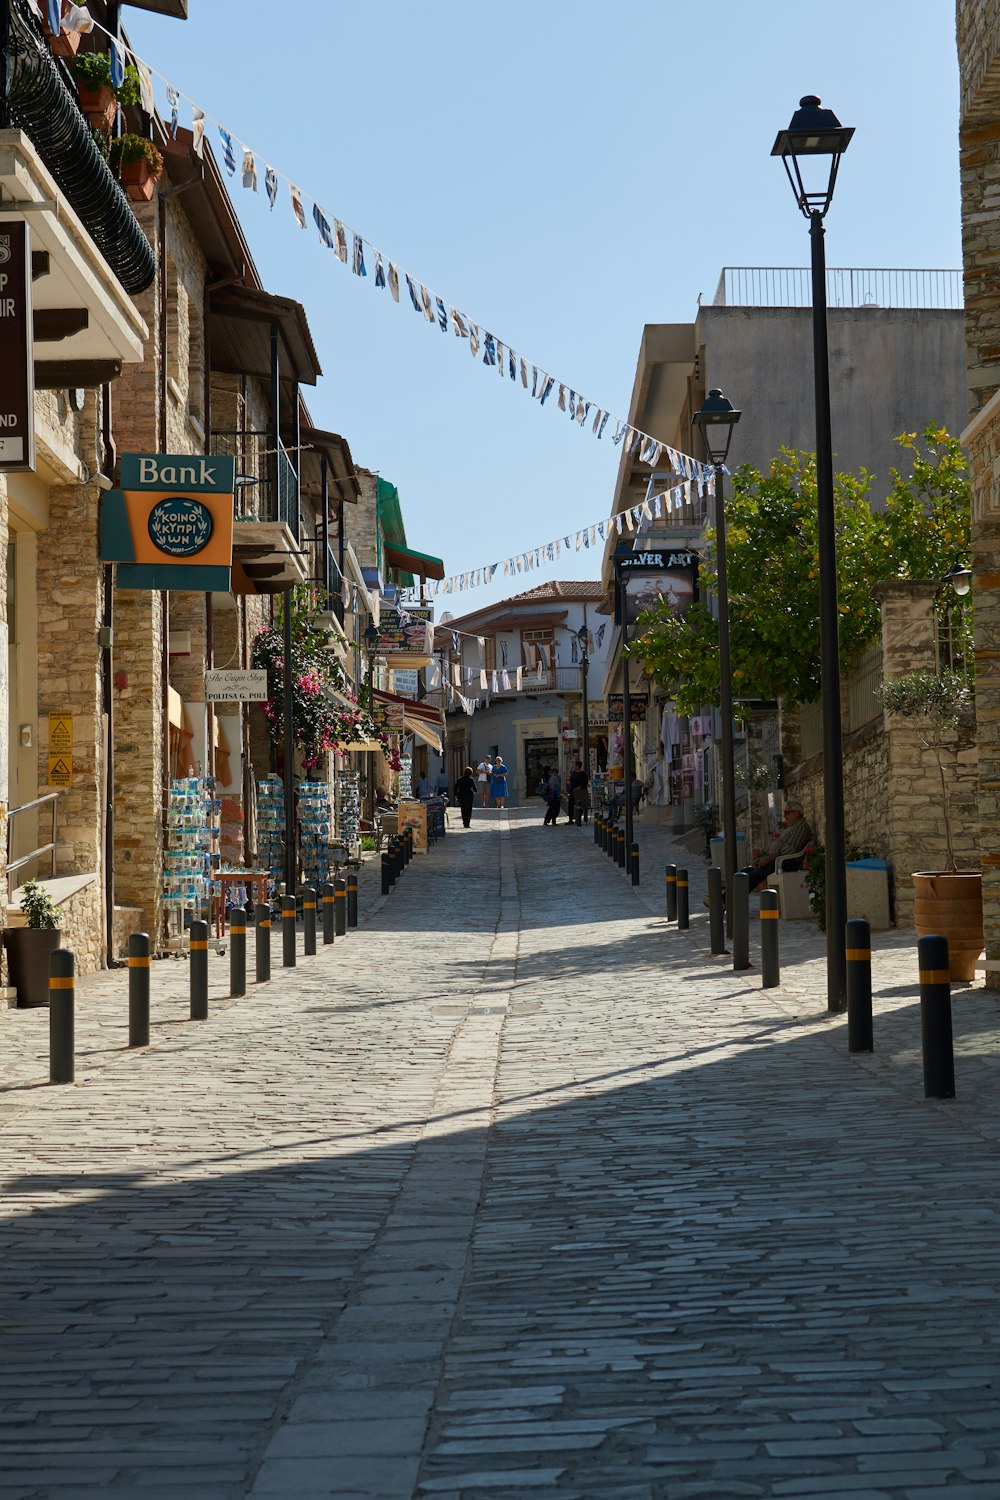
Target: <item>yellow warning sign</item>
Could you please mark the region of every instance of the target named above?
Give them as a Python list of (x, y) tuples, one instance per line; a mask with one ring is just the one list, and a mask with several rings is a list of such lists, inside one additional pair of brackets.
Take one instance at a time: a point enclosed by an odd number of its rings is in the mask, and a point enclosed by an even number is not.
[(48, 756), (48, 785), (52, 786), (65, 787), (72, 785), (73, 775), (73, 767), (71, 754), (64, 752), (50, 752)]
[(53, 750), (70, 750), (73, 743), (73, 715), (69, 713), (49, 713), (49, 747)]

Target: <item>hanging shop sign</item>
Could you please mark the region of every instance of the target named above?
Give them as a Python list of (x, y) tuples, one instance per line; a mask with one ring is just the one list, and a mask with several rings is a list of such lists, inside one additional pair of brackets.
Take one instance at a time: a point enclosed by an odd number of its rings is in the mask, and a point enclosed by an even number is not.
[(697, 597), (698, 555), (690, 549), (657, 548), (639, 551), (618, 547), (613, 555), (621, 587), (616, 603), (616, 622), (620, 624), (620, 596), (624, 596), (626, 607), (626, 627), (631, 629), (643, 612), (665, 603), (671, 614), (678, 617), (684, 614)]
[(401, 610), (384, 608), (380, 611), (378, 654), (386, 657), (391, 665), (395, 657), (409, 657), (430, 658), (433, 652), (432, 641), (432, 628), (428, 620), (420, 618), (413, 612), (406, 609)]
[(267, 670), (210, 669), (205, 673), (205, 699), (209, 702), (261, 702), (268, 699)]
[[(630, 718), (633, 723), (644, 719), (649, 705), (649, 693), (631, 693), (630, 698)], [(620, 723), (624, 721), (624, 694), (610, 694), (607, 699), (608, 707), (608, 721), (614, 723)]]
[(0, 472), (33, 471), (35, 467), (34, 438), (34, 382), (32, 348), (33, 328), (31, 277), (30, 231), (24, 222), (2, 221), (0, 225), (0, 337), (4, 356), (0, 363)]
[(101, 521), (101, 562), (117, 562), (117, 586), (122, 589), (229, 592), (232, 562), (235, 465), (234, 458), (181, 455), (124, 454), (122, 458), (120, 487), (104, 494)]

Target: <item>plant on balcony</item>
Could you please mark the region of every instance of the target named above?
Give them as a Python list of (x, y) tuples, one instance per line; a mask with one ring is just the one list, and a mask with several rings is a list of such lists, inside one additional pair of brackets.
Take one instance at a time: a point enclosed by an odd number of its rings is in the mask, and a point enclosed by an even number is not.
[[(732, 674), (734, 697), (784, 698), (790, 708), (819, 697), (819, 572), (815, 461), (813, 455), (783, 450), (765, 473), (747, 465), (735, 472), (726, 504)], [(910, 457), (911, 473), (892, 470), (892, 487), (883, 510), (874, 513), (868, 501), (873, 477), (865, 470), (835, 477), (840, 657), (845, 668), (879, 636), (880, 612), (872, 592), (875, 584), (888, 579), (942, 579), (957, 556), (968, 556), (970, 510), (968, 473), (959, 442), (940, 427), (929, 425), (920, 436), (905, 433), (896, 440)], [(639, 615), (630, 654), (645, 660), (658, 686), (673, 698), (680, 713), (697, 715), (705, 704), (719, 702), (718, 625), (704, 597), (715, 588), (714, 530), (708, 529), (705, 561), (698, 580), (702, 597), (679, 617), (665, 601)]]
[(148, 201), (152, 196), (155, 184), (163, 169), (163, 158), (154, 144), (144, 137), (134, 134), (126, 134), (116, 138), (111, 142), (109, 156), (110, 165), (117, 174), (129, 197), (136, 201)]
[(126, 66), (123, 83), (116, 89), (112, 83), (110, 59), (108, 53), (92, 51), (74, 57), (70, 66), (77, 84), (80, 106), (90, 123), (107, 130), (113, 122), (117, 106), (139, 106), (141, 99), (140, 81), (137, 69), (132, 65)]
[(319, 765), (325, 753), (342, 751), (347, 744), (376, 739), (388, 753), (388, 734), (376, 726), (371, 715), (350, 692), (328, 632), (319, 621), (319, 600), (306, 588), (298, 588), (282, 601), (275, 625), (256, 634), (252, 644), (252, 667), (268, 671), (268, 697), (263, 708), (270, 738), (276, 746), (284, 746), (284, 707), (285, 673), (283, 634), (283, 610), (292, 608), (292, 647), (291, 658), (294, 743), (308, 775)]

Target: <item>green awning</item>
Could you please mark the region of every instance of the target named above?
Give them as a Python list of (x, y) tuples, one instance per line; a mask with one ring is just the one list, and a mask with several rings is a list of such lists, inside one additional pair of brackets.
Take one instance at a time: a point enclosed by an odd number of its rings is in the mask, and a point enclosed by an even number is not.
[(444, 565), (441, 559), (409, 548), (390, 544), (387, 540), (384, 550), (385, 561), (391, 567), (414, 574), (423, 579), (429, 578), (439, 580), (444, 578)]

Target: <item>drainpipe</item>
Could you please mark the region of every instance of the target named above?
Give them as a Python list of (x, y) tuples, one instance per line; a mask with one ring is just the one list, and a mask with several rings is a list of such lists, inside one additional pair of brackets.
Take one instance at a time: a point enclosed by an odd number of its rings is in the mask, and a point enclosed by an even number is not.
[[(105, 796), (103, 814), (104, 897), (105, 917), (105, 966), (109, 967), (115, 962), (114, 947), (115, 872), (114, 857), (115, 826), (114, 815), (114, 705), (113, 682), (114, 572), (113, 564), (104, 564), (102, 571), (103, 592), (101, 630), (101, 683), (102, 709), (106, 724)], [(109, 482), (113, 482), (117, 465), (117, 456), (112, 433), (112, 393), (110, 383), (101, 388), (101, 428), (104, 454), (102, 470)]]

